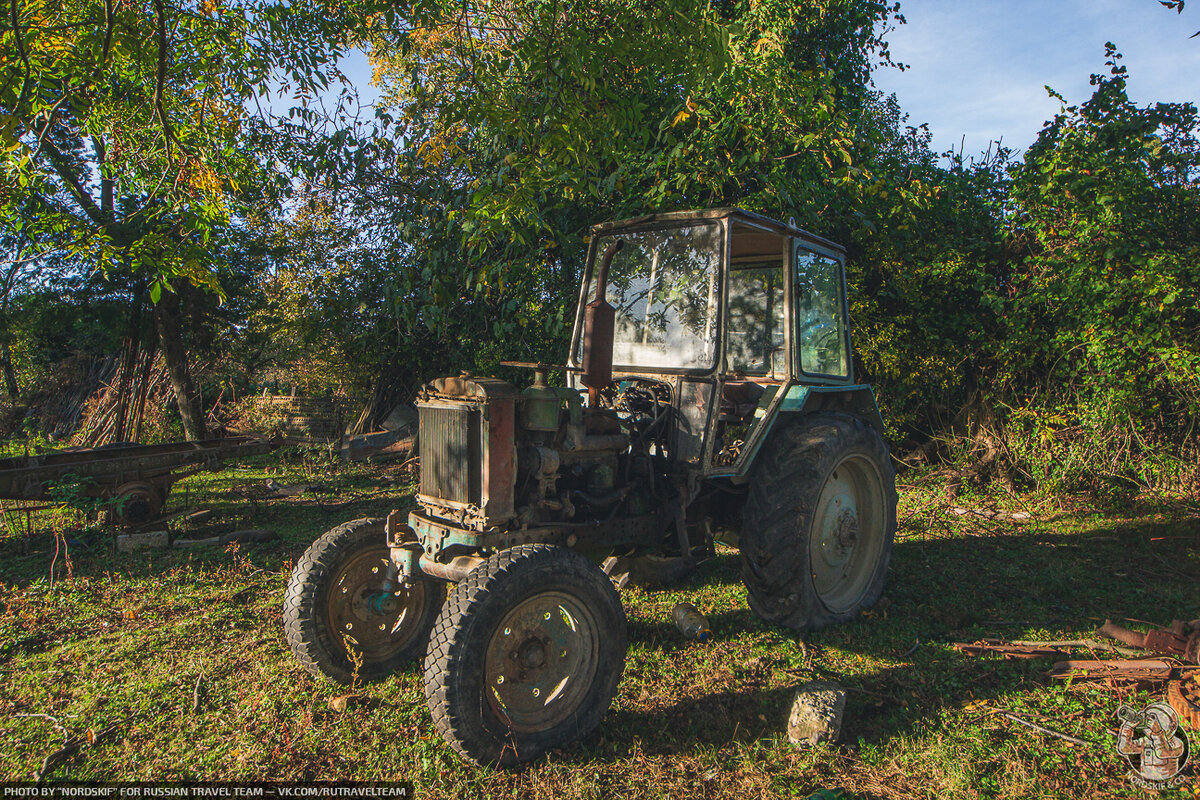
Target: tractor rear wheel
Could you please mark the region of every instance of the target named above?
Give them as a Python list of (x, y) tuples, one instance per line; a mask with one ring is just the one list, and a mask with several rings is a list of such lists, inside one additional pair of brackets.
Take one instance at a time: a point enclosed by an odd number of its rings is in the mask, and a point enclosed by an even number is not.
[(286, 590), (283, 616), (287, 641), (294, 655), (309, 672), (348, 685), (357, 678), (368, 679), (382, 677), (421, 654), (445, 596), (444, 584), (423, 580), (410, 587), (384, 585), (389, 559), (384, 519), (364, 518), (335, 527), (313, 543), (296, 565)]
[(548, 748), (562, 746), (586, 736), (598, 726), (613, 699), (623, 670), (626, 647), (626, 619), (618, 594), (608, 577), (589, 560), (565, 548), (541, 544), (521, 545), (495, 554), (456, 585), (442, 610), (431, 637), (425, 663), (425, 695), (436, 727), (453, 749), (473, 763), (510, 765), (537, 757)]
[(814, 630), (850, 619), (876, 602), (882, 593), (895, 535), (897, 494), (888, 449), (878, 431), (857, 417), (833, 412), (807, 416), (774, 433), (760, 453), (749, 488), (739, 543), (750, 606), (762, 619), (798, 630)]

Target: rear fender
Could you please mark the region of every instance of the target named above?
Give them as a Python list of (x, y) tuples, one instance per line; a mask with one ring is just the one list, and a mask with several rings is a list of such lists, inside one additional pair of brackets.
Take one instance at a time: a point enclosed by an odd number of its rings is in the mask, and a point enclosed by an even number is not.
[(838, 412), (851, 414), (860, 418), (877, 429), (882, 436), (884, 432), (883, 422), (871, 386), (863, 384), (843, 386), (799, 385), (791, 386), (774, 414), (763, 422), (767, 427), (757, 440), (749, 457), (743, 460), (737, 473), (732, 476), (735, 480), (745, 478), (750, 472), (762, 446), (771, 436), (775, 427), (786, 424), (793, 419), (818, 412)]

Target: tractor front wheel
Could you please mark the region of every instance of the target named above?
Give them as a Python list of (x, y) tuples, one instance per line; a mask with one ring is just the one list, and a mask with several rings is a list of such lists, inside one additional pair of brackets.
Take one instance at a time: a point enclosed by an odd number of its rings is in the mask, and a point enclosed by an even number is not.
[(803, 418), (774, 433), (759, 456), (749, 489), (739, 543), (750, 606), (764, 620), (799, 630), (814, 630), (849, 619), (876, 602), (882, 593), (895, 535), (897, 494), (888, 449), (879, 433), (861, 419), (846, 414), (822, 413)]
[(435, 725), (452, 748), (472, 763), (509, 765), (533, 759), (550, 747), (562, 746), (586, 736), (597, 727), (613, 699), (623, 670), (626, 647), (626, 618), (617, 593), (607, 575), (587, 559), (565, 548), (534, 543), (497, 552), (456, 585), (442, 610), (431, 637), (425, 663), (425, 694)]
[(410, 587), (388, 585), (389, 555), (383, 518), (364, 518), (337, 526), (315, 541), (296, 565), (286, 590), (283, 616), (287, 641), (294, 655), (309, 672), (347, 685), (357, 678), (370, 679), (382, 677), (421, 654), (446, 593), (443, 584), (424, 580)]

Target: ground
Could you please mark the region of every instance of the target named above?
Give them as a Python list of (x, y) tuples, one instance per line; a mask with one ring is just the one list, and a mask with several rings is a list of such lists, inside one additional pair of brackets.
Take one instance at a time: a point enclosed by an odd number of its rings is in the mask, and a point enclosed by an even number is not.
[[(289, 450), (225, 472), (198, 475), (179, 485), (171, 506), (210, 508), (224, 528), (263, 527), (279, 532), (280, 541), (254, 545), (113, 554), (107, 535), (80, 528), (67, 514), (36, 516), (30, 533), (22, 516), (7, 514), (0, 549), (0, 780), (28, 780), (70, 735), (82, 746), (52, 771), (52, 779), (408, 779), (419, 797), (635, 798), (807, 797), (823, 788), (843, 787), (846, 797), (1065, 797), (1144, 796), (1126, 780), (1127, 767), (1112, 747), (1120, 702), (1145, 703), (1157, 693), (1084, 684), (1064, 685), (1044, 678), (1049, 662), (965, 656), (948, 643), (991, 637), (1047, 639), (1087, 637), (1106, 617), (1163, 623), (1200, 616), (1200, 508), (1177, 500), (1148, 499), (1106, 511), (1087, 498), (947, 497), (935, 477), (901, 476), (900, 528), (884, 602), (852, 623), (804, 637), (763, 624), (748, 610), (737, 552), (723, 549), (682, 585), (660, 592), (626, 589), (630, 652), (616, 700), (597, 734), (519, 770), (479, 769), (463, 764), (437, 736), (425, 707), (418, 664), (356, 690), (341, 712), (330, 701), (348, 690), (311, 677), (290, 657), (281, 630), (281, 600), (290, 569), (308, 544), (333, 524), (412, 505), (411, 475), (396, 467), (343, 467), (313, 451)], [(802, 752), (785, 735), (791, 690), (813, 679), (835, 680), (850, 691), (842, 737), (835, 746)], [(685, 599), (707, 614), (716, 636), (709, 643), (686, 642), (671, 623), (670, 608)], [(267, 477), (284, 484), (319, 483), (316, 495), (264, 500)], [(1029, 520), (952, 513), (953, 506), (1028, 511)], [(1003, 711), (1089, 743), (1080, 746), (1013, 722)], [(1195, 791), (1197, 768), (1192, 765), (1180, 797)]]

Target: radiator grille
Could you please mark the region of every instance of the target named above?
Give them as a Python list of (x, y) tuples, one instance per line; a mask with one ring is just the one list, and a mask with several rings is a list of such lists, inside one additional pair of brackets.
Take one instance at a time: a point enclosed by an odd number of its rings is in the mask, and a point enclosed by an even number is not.
[(421, 494), (453, 502), (479, 505), (481, 501), (481, 414), (478, 408), (462, 404), (421, 404), (419, 409), (420, 487)]

